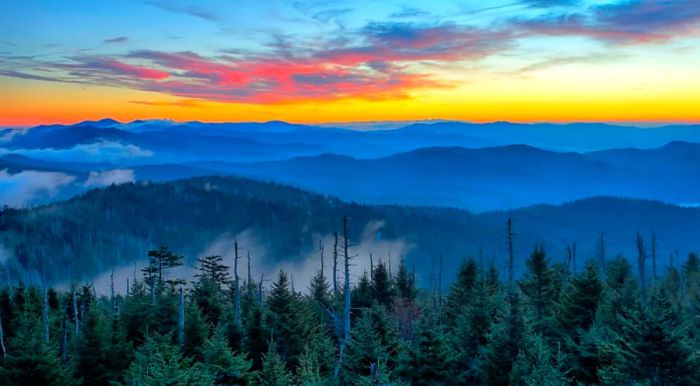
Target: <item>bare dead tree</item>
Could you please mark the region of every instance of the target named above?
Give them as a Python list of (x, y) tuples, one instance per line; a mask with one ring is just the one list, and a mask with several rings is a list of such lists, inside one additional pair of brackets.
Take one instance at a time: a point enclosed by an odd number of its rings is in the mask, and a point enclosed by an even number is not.
[(73, 316), (75, 327), (74, 325), (75, 331), (76, 338), (79, 334), (80, 328), (80, 324), (78, 316), (77, 296), (75, 288), (75, 284), (73, 287), (72, 296), (72, 302)]
[(112, 313), (113, 315), (117, 314), (117, 307), (115, 295), (114, 280), (114, 268), (113, 266), (111, 271), (110, 278), (110, 298), (112, 306)]
[(42, 318), (44, 333), (44, 340), (46, 344), (49, 344), (49, 313), (48, 296), (45, 284), (43, 290), (42, 313)]
[(320, 262), (321, 263), (320, 268), (321, 282), (325, 281), (325, 276), (324, 278), (325, 270), (325, 269), (324, 248), (323, 243), (321, 238), (319, 241)]
[(350, 340), (351, 325), (350, 316), (351, 299), (350, 294), (350, 268), (349, 241), (348, 218), (345, 214), (342, 219), (343, 227), (343, 235), (344, 241), (343, 245), (344, 263), (344, 300), (343, 333), (343, 338), (340, 343), (339, 358), (335, 370), (334, 375), (337, 380), (343, 362), (345, 349)]
[(606, 252), (605, 237), (602, 231), (599, 236), (597, 247), (597, 255), (600, 267), (601, 277), (604, 281), (606, 276), (605, 268)]
[(640, 278), (640, 292), (643, 300), (645, 300), (645, 291), (646, 287), (645, 276), (645, 259), (646, 259), (644, 246), (643, 239), (640, 233), (637, 233), (637, 239), (638, 261), (638, 267)]
[(237, 240), (234, 240), (234, 296), (234, 321), (237, 325), (241, 325), (241, 305), (240, 292), (238, 270), (239, 250), (239, 246)]
[(185, 305), (184, 292), (181, 286), (179, 289), (178, 320), (178, 341), (180, 348), (184, 347), (185, 339)]
[(128, 276), (126, 279), (126, 296), (128, 297), (130, 294), (130, 284)]
[(261, 273), (261, 276), (260, 281), (258, 284), (258, 304), (261, 305), (263, 304), (263, 287), (264, 277), (264, 273)]
[(514, 245), (513, 241), (514, 235), (512, 225), (512, 219), (508, 217), (507, 224), (507, 230), (508, 252), (508, 269), (507, 267), (508, 275), (508, 284), (511, 288), (513, 284), (513, 278), (514, 274), (513, 270), (514, 260)]
[(655, 231), (652, 231), (651, 249), (652, 269), (652, 287), (656, 285), (657, 271), (656, 259), (657, 255), (656, 240), (656, 235)]
[(338, 235), (337, 231), (335, 232), (334, 233), (334, 237), (333, 260), (333, 275), (332, 279), (333, 291), (335, 296), (338, 296), (337, 276), (338, 254)]
[(251, 258), (249, 250), (247, 253), (247, 296), (252, 299), (253, 297), (253, 282), (251, 270)]
[(2, 313), (0, 310), (0, 356), (1, 354), (3, 359), (4, 359), (6, 355), (6, 348), (4, 342), (4, 334), (2, 324)]
[(443, 265), (443, 256), (441, 253), (439, 256), (438, 278), (438, 304), (440, 305), (440, 309), (441, 311), (442, 303), (442, 285)]
[(374, 277), (374, 268), (373, 259), (373, 255), (370, 251), (369, 255), (370, 261), (370, 280), (373, 281)]

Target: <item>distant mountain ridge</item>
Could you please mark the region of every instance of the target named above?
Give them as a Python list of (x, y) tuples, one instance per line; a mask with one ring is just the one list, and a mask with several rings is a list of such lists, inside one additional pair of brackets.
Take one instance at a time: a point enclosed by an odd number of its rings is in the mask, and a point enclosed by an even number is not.
[(70, 162), (48, 162), (14, 154), (0, 157), (0, 168), (15, 174), (25, 169), (66, 173), (76, 177), (78, 182), (84, 180), (90, 171), (105, 171), (121, 168), (133, 171), (134, 180), (166, 181), (190, 177), (212, 175), (237, 175), (268, 181), (275, 181), (358, 202), (374, 204), (394, 204), (456, 207), (479, 211), (516, 208), (543, 203), (555, 204), (602, 195), (648, 199), (680, 204), (700, 202), (700, 144), (675, 141), (656, 149), (616, 149), (586, 153), (548, 151), (527, 145), (513, 145), (485, 148), (439, 147), (423, 148), (379, 158), (361, 159), (350, 156), (325, 153), (318, 155), (296, 157), (283, 160), (253, 162), (201, 161), (188, 160), (156, 162), (149, 159), (147, 163), (137, 164)]
[(360, 265), (372, 251), (376, 258), (387, 259), (392, 252), (395, 264), (403, 255), (424, 281), (435, 256), (444, 254), (446, 272), (454, 272), (464, 256), (477, 256), (481, 249), (484, 261), (502, 267), (505, 256), (505, 221), (511, 217), (515, 223), (517, 268), (521, 272), (525, 258), (536, 244), (542, 243), (554, 261), (562, 261), (566, 246), (577, 242), (580, 264), (593, 256), (601, 231), (605, 236), (609, 259), (620, 253), (630, 257), (636, 253), (635, 234), (639, 232), (646, 237), (655, 231), (660, 268), (667, 266), (670, 254), (682, 256), (698, 248), (700, 209), (680, 207), (653, 201), (598, 197), (557, 205), (540, 205), (509, 211), (496, 211), (479, 214), (450, 208), (360, 205), (282, 185), (229, 177), (202, 177), (165, 183), (142, 183), (117, 185), (91, 191), (67, 201), (25, 210), (8, 209), (0, 212), (0, 240), (3, 256), (2, 267), (15, 277), (34, 282), (45, 276), (50, 281), (93, 277), (114, 267), (130, 267), (132, 263), (143, 260), (148, 249), (163, 242), (191, 261), (218, 244), (228, 256), (234, 236), (255, 258), (255, 268), (269, 273), (279, 264), (305, 268), (307, 259), (311, 259), (308, 270), (315, 271), (319, 236), (328, 244), (333, 231), (337, 231), (343, 214), (350, 217), (351, 244)]

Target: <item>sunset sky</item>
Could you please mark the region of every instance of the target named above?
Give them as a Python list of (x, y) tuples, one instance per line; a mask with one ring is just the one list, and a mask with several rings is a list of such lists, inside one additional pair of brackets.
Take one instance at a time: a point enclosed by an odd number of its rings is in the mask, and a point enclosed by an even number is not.
[(0, 1), (0, 126), (76, 121), (109, 117), (121, 120), (164, 118), (177, 120), (330, 122), (389, 120), (454, 119), (473, 121), (595, 121), (656, 123), (665, 122), (700, 123), (700, 0), (593, 0), (333, 1), (318, 0), (276, 1), (83, 0), (48, 1)]

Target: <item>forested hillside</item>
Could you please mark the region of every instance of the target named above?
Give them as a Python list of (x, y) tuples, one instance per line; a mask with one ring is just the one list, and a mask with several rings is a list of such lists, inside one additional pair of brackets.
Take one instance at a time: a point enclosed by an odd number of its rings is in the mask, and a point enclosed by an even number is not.
[(442, 255), (446, 271), (455, 271), (461, 259), (470, 254), (503, 268), (507, 254), (505, 224), (509, 217), (513, 220), (515, 233), (515, 273), (521, 275), (528, 252), (535, 244), (543, 244), (550, 252), (554, 261), (565, 261), (568, 250), (578, 251), (578, 269), (587, 258), (595, 257), (602, 236), (608, 259), (620, 254), (630, 257), (637, 256), (636, 235), (638, 231), (651, 247), (653, 237), (659, 268), (663, 272), (670, 265), (679, 266), (688, 252), (697, 250), (699, 209), (677, 207), (656, 202), (610, 198), (594, 198), (558, 206), (541, 205), (518, 210), (473, 214), (463, 210), (420, 207), (359, 205), (281, 185), (227, 177), (205, 177), (165, 183), (144, 183), (126, 184), (94, 190), (68, 201), (29, 209), (6, 208), (0, 212), (0, 231), (2, 280), (42, 283), (66, 283), (71, 280), (92, 279), (98, 274), (146, 260), (147, 250), (164, 243), (183, 255), (190, 266), (216, 243), (224, 245), (225, 254), (230, 260), (234, 239), (238, 239), (246, 253), (253, 254), (254, 272), (270, 274), (278, 265), (298, 265), (314, 254), (320, 241), (330, 251), (342, 215), (348, 215), (351, 242), (359, 247), (361, 261), (367, 263), (369, 253), (388, 262), (393, 252), (393, 269), (403, 253), (408, 264), (419, 272), (418, 280), (425, 283), (436, 260)]
[[(418, 290), (413, 273), (403, 263), (394, 275), (384, 263), (378, 263), (358, 279), (350, 279), (347, 269), (353, 262), (353, 250), (342, 237), (340, 244), (338, 280), (324, 275), (322, 255), (318, 260), (319, 269), (310, 283), (293, 283), (284, 271), (279, 271), (270, 284), (261, 283), (239, 266), (232, 277), (220, 256), (206, 256), (197, 261), (197, 274), (191, 283), (173, 274), (171, 269), (183, 264), (183, 258), (164, 247), (150, 251), (150, 262), (124, 295), (97, 296), (92, 286), (75, 284), (65, 291), (20, 285), (0, 288), (0, 385), (360, 385), (691, 385), (700, 383), (700, 321), (700, 259), (692, 254), (680, 270), (673, 268), (664, 275), (646, 276), (620, 257), (600, 265), (590, 260), (577, 275), (563, 265), (552, 264), (543, 248), (536, 248), (527, 260), (527, 270), (521, 280), (500, 282), (497, 268), (478, 264), (474, 259), (464, 260), (446, 292), (435, 287)], [(649, 262), (640, 254), (639, 267)]]

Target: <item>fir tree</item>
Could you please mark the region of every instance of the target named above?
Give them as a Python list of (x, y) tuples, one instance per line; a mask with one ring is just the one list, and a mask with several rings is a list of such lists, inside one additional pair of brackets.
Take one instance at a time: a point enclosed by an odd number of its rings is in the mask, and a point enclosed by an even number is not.
[(293, 378), (286, 368), (285, 363), (277, 352), (274, 342), (269, 343), (269, 350), (263, 357), (262, 369), (258, 376), (258, 385), (263, 386), (291, 386), (293, 383)]
[(251, 367), (251, 362), (240, 355), (234, 354), (229, 348), (223, 327), (217, 327), (211, 336), (205, 341), (200, 350), (203, 362), (207, 368), (214, 376), (215, 384), (220, 385), (248, 385), (251, 380), (248, 372)]
[(171, 343), (172, 338), (168, 336), (153, 335), (147, 337), (143, 345), (136, 350), (134, 359), (126, 374), (126, 380), (129, 385), (157, 386), (164, 385), (183, 386), (210, 385), (214, 383), (214, 377), (199, 363), (193, 363), (191, 359), (182, 357), (178, 348)]
[(558, 297), (556, 280), (554, 272), (549, 265), (549, 262), (545, 254), (543, 247), (540, 246), (535, 249), (526, 263), (528, 270), (525, 278), (519, 282), (519, 286), (524, 296), (524, 301), (529, 313), (529, 317), (532, 321), (533, 332), (548, 339), (554, 335), (554, 309)]

